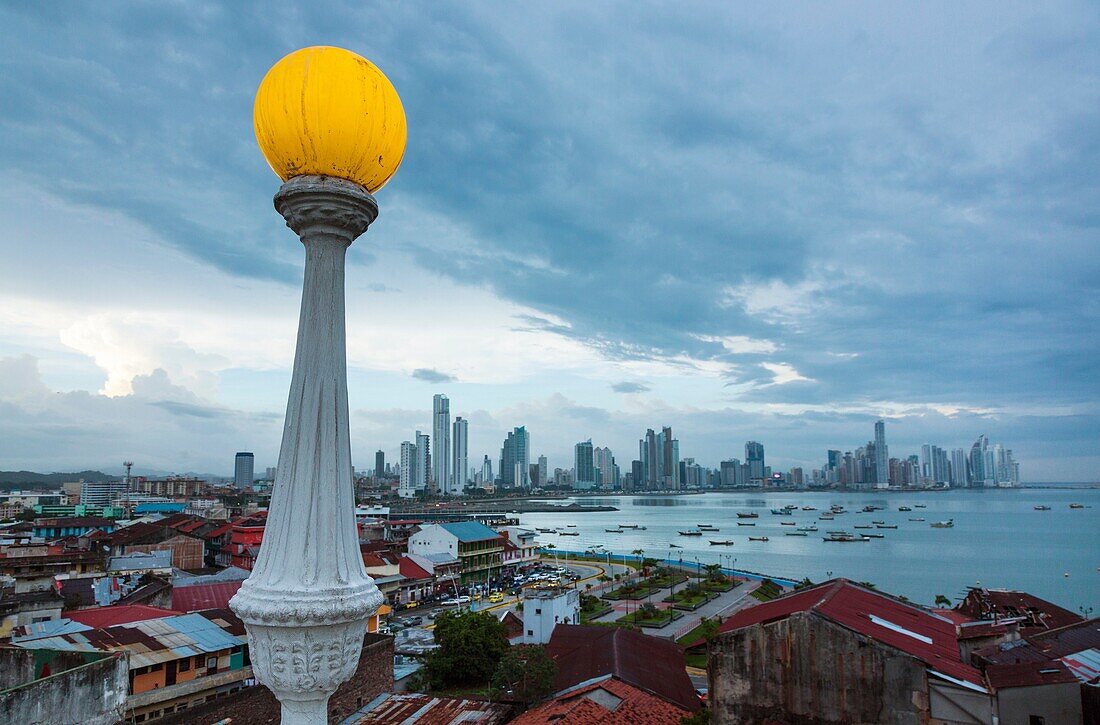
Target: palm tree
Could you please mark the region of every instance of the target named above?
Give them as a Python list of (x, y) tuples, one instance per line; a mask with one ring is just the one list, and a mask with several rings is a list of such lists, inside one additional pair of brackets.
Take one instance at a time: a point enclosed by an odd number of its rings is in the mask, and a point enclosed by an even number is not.
[(645, 570), (644, 561), (644, 549), (639, 548), (632, 551), (632, 554), (639, 558), (640, 563), (642, 567), (642, 573), (644, 577), (647, 574)]
[(935, 599), (935, 606), (950, 607), (951, 605), (951, 600), (943, 594), (938, 594)]

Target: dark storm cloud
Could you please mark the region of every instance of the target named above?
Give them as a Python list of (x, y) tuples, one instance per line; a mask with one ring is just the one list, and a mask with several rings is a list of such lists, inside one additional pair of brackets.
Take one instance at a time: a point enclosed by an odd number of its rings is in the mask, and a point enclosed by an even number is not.
[(433, 369), (420, 368), (414, 370), (411, 374), (412, 377), (426, 382), (438, 384), (443, 383), (455, 382), (457, 378), (449, 374)]
[[(431, 235), (413, 234), (409, 220), (383, 213), (371, 235), (411, 250), (423, 266), (538, 310), (518, 324), (573, 337), (618, 360), (698, 358), (736, 365), (737, 397), (754, 401), (835, 404), (871, 400), (1088, 411), (1087, 427), (1096, 434), (1100, 347), (1100, 11), (1095, 4), (1066, 2), (1042, 5), (968, 4), (931, 11), (907, 3), (740, 12), (724, 3), (684, 8), (641, 4), (299, 6), (295, 4), (170, 6), (8, 5), (0, 13), (9, 41), (0, 53), (4, 168), (71, 200), (114, 210), (152, 227), (178, 248), (232, 273), (296, 282), (299, 252), (272, 220), (270, 197), (277, 185), (254, 146), (249, 115), (255, 85), (275, 58), (315, 41), (345, 45), (375, 60), (400, 90), (409, 120), (410, 144), (402, 170), (380, 195), (381, 204), (433, 213), (470, 232), (472, 246), (441, 252)], [(813, 382), (767, 386), (773, 372), (700, 338), (731, 335), (774, 340), (778, 350), (762, 358), (788, 366)]]

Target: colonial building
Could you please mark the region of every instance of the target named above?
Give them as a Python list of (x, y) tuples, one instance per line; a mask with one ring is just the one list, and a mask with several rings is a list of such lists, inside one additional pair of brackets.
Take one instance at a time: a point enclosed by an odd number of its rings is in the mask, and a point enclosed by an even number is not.
[(448, 554), (459, 559), (462, 583), (483, 581), (488, 577), (495, 577), (500, 573), (504, 543), (501, 535), (479, 522), (467, 521), (463, 522), (426, 525), (409, 537), (408, 553), (423, 555), (442, 553)]

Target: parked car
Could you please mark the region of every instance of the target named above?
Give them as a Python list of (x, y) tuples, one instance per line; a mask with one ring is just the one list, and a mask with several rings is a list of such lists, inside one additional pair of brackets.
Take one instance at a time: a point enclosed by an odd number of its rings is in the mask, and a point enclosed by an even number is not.
[(504, 597), (503, 593), (499, 592), (492, 592), (488, 597), (488, 601), (491, 603), (498, 603), (503, 601)]

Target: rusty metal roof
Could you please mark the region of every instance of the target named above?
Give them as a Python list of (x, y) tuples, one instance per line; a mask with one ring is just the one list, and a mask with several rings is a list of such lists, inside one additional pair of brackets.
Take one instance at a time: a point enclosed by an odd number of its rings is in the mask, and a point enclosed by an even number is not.
[(438, 697), (417, 693), (394, 693), (382, 695), (342, 721), (339, 725), (398, 725), (415, 722), (419, 725), (450, 725), (454, 723), (465, 723), (485, 725), (498, 725), (510, 720), (511, 708), (506, 705), (466, 699)]

